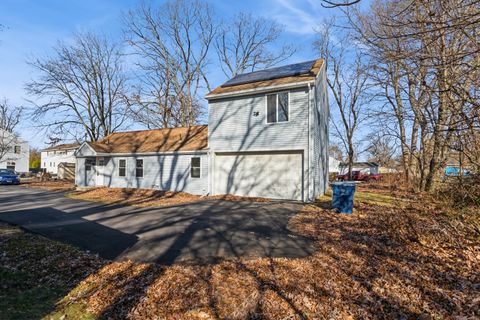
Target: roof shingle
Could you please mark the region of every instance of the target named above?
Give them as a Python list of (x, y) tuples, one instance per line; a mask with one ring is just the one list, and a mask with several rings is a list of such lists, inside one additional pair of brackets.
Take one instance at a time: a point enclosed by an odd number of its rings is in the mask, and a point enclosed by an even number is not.
[(236, 85), (226, 86), (223, 84), (213, 90), (207, 94), (207, 98), (215, 96), (220, 94), (237, 92), (245, 90), (268, 87), (277, 85), (294, 83), (315, 80), (315, 78), (319, 72), (322, 65), (323, 65), (324, 61), (323, 59), (317, 59), (310, 70), (307, 73), (298, 75), (266, 80), (247, 83)]
[(208, 127), (205, 125), (188, 127), (159, 129), (151, 130), (133, 131), (113, 133), (109, 135), (100, 141), (96, 142), (87, 142), (97, 153), (141, 153), (160, 152), (183, 151), (189, 151), (202, 150), (208, 148)]
[(42, 150), (43, 151), (51, 151), (64, 150), (75, 149), (81, 146), (77, 143), (72, 143), (70, 144), (62, 144), (49, 147)]

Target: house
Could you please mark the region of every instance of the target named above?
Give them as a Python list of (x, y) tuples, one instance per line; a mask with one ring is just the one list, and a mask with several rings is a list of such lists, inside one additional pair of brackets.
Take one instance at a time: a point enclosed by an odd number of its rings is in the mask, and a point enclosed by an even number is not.
[[(360, 171), (367, 174), (378, 174), (379, 172), (379, 164), (375, 162), (354, 162), (352, 167), (352, 171)], [(347, 174), (348, 172), (348, 163), (341, 163), (339, 167), (340, 169), (340, 174)]]
[(98, 142), (85, 142), (76, 153), (77, 161), (76, 182), (79, 187), (103, 186), (116, 187), (151, 188), (186, 192), (203, 195), (212, 194), (232, 194), (245, 196), (312, 201), (318, 196), (324, 193), (328, 183), (328, 127), (329, 115), (326, 86), (325, 66), (322, 59), (238, 75), (207, 94), (209, 109), (208, 126), (113, 133)]
[(49, 147), (41, 151), (41, 168), (47, 172), (55, 175), (58, 174), (58, 168), (61, 163), (70, 164), (76, 164), (75, 151), (81, 146), (77, 142), (72, 144), (63, 144)]
[(76, 153), (76, 171), (75, 175), (76, 185), (80, 187), (87, 187), (102, 186), (124, 188), (150, 188), (163, 190), (182, 191), (194, 194), (208, 194), (208, 132), (207, 126), (194, 126), (187, 128), (181, 128), (135, 131), (114, 133), (98, 142), (84, 142)]
[(10, 169), (19, 173), (25, 173), (29, 172), (29, 154), (30, 156), (29, 146), (28, 142), (21, 139), (15, 134), (5, 130), (0, 129), (0, 169)]
[(329, 156), (329, 173), (339, 173), (340, 171), (340, 165), (341, 161), (338, 160), (333, 157)]

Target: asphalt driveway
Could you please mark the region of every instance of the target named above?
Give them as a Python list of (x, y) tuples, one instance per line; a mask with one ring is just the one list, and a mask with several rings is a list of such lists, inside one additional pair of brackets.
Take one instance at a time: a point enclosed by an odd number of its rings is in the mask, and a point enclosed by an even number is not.
[(208, 263), (227, 257), (304, 257), (314, 252), (313, 240), (298, 235), (287, 229), (288, 220), (301, 208), (301, 203), (275, 202), (260, 203), (211, 200), (165, 207), (138, 208), (138, 207), (102, 204), (65, 198), (62, 192), (55, 192), (24, 188), (19, 186), (0, 186), (0, 220), (21, 226), (26, 229), (98, 254), (104, 258), (122, 260), (127, 259), (165, 264), (181, 262)]

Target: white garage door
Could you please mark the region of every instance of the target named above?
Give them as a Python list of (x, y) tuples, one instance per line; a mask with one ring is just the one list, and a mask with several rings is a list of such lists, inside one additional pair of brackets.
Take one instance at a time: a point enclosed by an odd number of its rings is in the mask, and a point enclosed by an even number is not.
[(225, 154), (216, 154), (213, 176), (213, 186), (215, 194), (231, 194), (244, 196), (273, 198), (280, 199), (303, 200), (303, 173), (302, 166), (303, 158), (302, 153), (295, 153), (247, 153)]

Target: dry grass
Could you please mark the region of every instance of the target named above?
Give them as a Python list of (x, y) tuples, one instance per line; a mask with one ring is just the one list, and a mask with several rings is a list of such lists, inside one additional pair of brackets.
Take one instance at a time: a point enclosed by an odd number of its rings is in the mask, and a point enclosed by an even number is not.
[[(65, 315), (70, 318), (70, 310), (80, 311), (95, 318), (127, 319), (213, 319), (217, 318), (240, 319), (473, 319), (480, 317), (480, 234), (470, 221), (480, 221), (480, 211), (477, 206), (464, 211), (454, 210), (443, 202), (427, 197), (411, 194), (404, 206), (386, 206), (357, 202), (354, 215), (333, 214), (325, 203), (307, 205), (289, 221), (289, 228), (300, 234), (314, 238), (318, 249), (311, 257), (300, 259), (270, 258), (225, 260), (211, 265), (180, 265), (167, 266), (126, 262), (105, 263), (100, 269), (78, 266), (76, 271), (90, 274), (56, 305), (56, 310), (49, 314), (55, 318)], [(35, 272), (31, 266), (37, 264), (45, 268), (44, 259), (52, 259), (54, 251), (35, 259), (28, 246), (23, 255), (12, 254), (0, 245), (4, 256), (2, 263)], [(57, 268), (50, 273), (52, 277), (62, 271)], [(79, 256), (76, 261), (83, 261), (85, 256)], [(374, 193), (375, 189), (372, 185), (369, 192)]]
[(21, 186), (29, 188), (34, 188), (53, 191), (68, 191), (73, 190), (75, 189), (75, 185), (73, 181), (65, 180), (51, 180), (47, 181), (31, 180), (33, 181), (29, 181), (21, 182)]
[(147, 189), (119, 188), (93, 188), (82, 191), (76, 191), (68, 193), (67, 197), (75, 199), (99, 202), (113, 204), (120, 204), (144, 207), (155, 206), (164, 206), (208, 200), (214, 200), (222, 199), (230, 201), (244, 201), (265, 202), (270, 200), (263, 198), (244, 197), (229, 195), (203, 196), (195, 195), (183, 192), (161, 191), (159, 190)]

